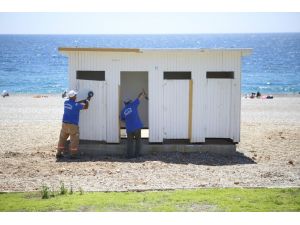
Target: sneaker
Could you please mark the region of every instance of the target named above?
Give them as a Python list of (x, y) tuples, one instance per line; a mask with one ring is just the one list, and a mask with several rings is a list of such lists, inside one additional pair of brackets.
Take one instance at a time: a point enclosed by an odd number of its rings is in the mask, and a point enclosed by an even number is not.
[(60, 159), (64, 157), (65, 156), (61, 153), (57, 153), (56, 156), (57, 159)]

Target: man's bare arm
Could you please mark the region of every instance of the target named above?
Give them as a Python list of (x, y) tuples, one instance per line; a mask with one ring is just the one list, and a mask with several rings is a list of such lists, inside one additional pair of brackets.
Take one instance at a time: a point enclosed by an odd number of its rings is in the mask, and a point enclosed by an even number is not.
[(81, 104), (83, 103), (84, 104), (84, 108), (82, 109), (88, 109), (89, 105), (89, 100), (88, 99), (86, 100), (81, 100), (77, 102)]

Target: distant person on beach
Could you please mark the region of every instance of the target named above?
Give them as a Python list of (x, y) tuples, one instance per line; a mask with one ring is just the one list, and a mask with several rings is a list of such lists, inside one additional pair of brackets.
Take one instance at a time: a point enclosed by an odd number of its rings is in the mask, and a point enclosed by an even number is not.
[(3, 98), (10, 96), (9, 95), (8, 91), (4, 90), (3, 91), (1, 95)]
[(260, 98), (261, 97), (261, 93), (258, 91), (256, 95), (257, 98)]
[[(143, 90), (134, 101), (128, 98), (124, 98), (123, 103), (124, 101), (124, 106), (125, 105), (120, 114), (121, 121), (125, 121), (126, 126), (127, 138), (127, 158), (138, 157), (140, 152), (141, 142), (141, 129), (143, 126), (138, 113), (138, 107), (140, 103), (140, 101), (144, 96), (146, 100), (148, 98), (147, 97), (145, 91)], [(136, 141), (135, 146), (135, 152), (133, 155), (133, 140), (135, 140)]]
[(61, 128), (59, 140), (57, 149), (56, 158), (62, 158), (63, 156), (63, 152), (65, 147), (65, 143), (70, 135), (70, 148), (71, 158), (77, 158), (78, 156), (79, 134), (79, 125), (78, 127), (79, 120), (79, 116), (80, 110), (84, 109), (88, 109), (89, 103), (91, 97), (89, 97), (85, 100), (80, 101), (76, 103), (77, 92), (73, 90), (72, 90), (68, 92), (68, 97), (69, 99), (64, 102), (64, 110), (62, 128)]

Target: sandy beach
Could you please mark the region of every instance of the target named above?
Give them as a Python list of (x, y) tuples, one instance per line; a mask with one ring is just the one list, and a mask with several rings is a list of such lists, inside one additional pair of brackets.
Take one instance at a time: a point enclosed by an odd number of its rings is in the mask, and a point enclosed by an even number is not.
[(60, 95), (15, 95), (5, 98), (0, 97), (0, 191), (28, 191), (39, 190), (44, 183), (50, 187), (58, 188), (61, 180), (68, 188), (72, 185), (75, 190), (82, 188), (86, 191), (113, 191), (192, 188), (207, 187), (300, 187), (300, 96), (277, 96), (273, 99), (248, 99), (242, 98), (242, 110), (241, 141), (237, 147), (237, 155), (232, 157), (223, 156), (207, 153), (173, 153), (143, 156), (135, 160), (128, 160), (118, 157), (107, 157), (71, 162), (57, 162), (55, 158), (56, 147), (60, 129), (63, 110), (63, 100)]

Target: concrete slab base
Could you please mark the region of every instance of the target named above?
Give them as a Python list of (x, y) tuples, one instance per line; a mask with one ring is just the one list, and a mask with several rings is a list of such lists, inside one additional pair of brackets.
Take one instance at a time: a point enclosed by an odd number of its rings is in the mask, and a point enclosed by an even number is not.
[[(236, 145), (233, 143), (224, 143), (216, 142), (218, 143), (210, 142), (198, 144), (155, 144), (149, 144), (148, 141), (142, 140), (141, 150), (140, 154), (143, 155), (159, 153), (168, 152), (181, 152), (185, 153), (200, 152), (208, 152), (220, 154), (225, 155), (234, 155), (236, 152)], [(112, 156), (126, 156), (126, 140), (122, 140), (120, 144), (113, 144), (99, 143), (91, 141), (81, 141), (79, 145), (80, 153), (84, 155), (97, 156), (103, 155)]]

